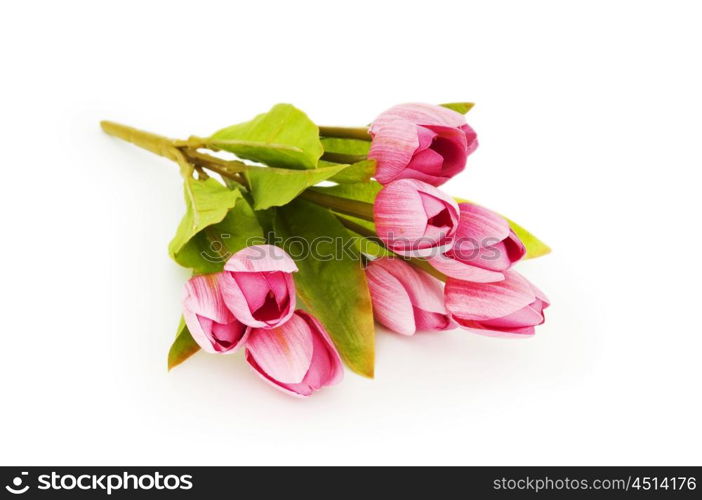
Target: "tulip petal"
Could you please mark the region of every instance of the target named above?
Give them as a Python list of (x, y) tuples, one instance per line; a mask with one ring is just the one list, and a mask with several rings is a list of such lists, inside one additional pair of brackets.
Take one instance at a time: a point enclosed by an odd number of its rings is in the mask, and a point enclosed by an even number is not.
[(306, 321), (297, 315), (293, 315), (285, 324), (274, 329), (254, 329), (250, 334), (246, 344), (247, 349), (262, 371), (275, 380), (282, 383), (298, 383), (303, 380), (310, 367), (314, 348), (311, 331)]
[(451, 319), (451, 317), (448, 313), (444, 314), (422, 310), (416, 306), (414, 309), (414, 314), (417, 330), (424, 331), (437, 331), (453, 329), (458, 325)]
[(271, 377), (259, 364), (253, 354), (247, 349), (246, 360), (256, 374), (275, 388), (295, 397), (306, 397), (322, 387), (339, 383), (343, 378), (343, 368), (341, 360), (329, 336), (321, 324), (313, 317), (303, 311), (296, 311), (294, 318), (303, 320), (309, 326), (313, 348), (312, 358), (309, 369), (301, 382), (297, 383), (283, 383)]
[(314, 352), (311, 365), (307, 375), (302, 382), (315, 390), (325, 386), (334, 385), (342, 381), (344, 373), (341, 359), (335, 347), (331, 338), (319, 321), (313, 316), (303, 311), (297, 311), (296, 314), (303, 318), (308, 324), (313, 332)]
[[(459, 203), (460, 215), (460, 219), (456, 230), (454, 247), (455, 251), (469, 251), (477, 247), (493, 245), (507, 238), (510, 234), (510, 229), (508, 221), (492, 211), (478, 205), (467, 203)], [(462, 258), (459, 254), (457, 258)]]
[(185, 285), (185, 291), (183, 301), (183, 305), (185, 309), (196, 312), (200, 315), (211, 319), (218, 322), (226, 322), (231, 319), (232, 315), (227, 308), (222, 297), (219, 282), (220, 273), (215, 274), (209, 274), (192, 277)]
[(263, 306), (267, 297), (270, 293), (270, 287), (264, 273), (256, 272), (239, 272), (227, 274), (233, 278), (246, 299), (249, 311), (255, 311)]
[(247, 328), (234, 317), (226, 306), (221, 293), (219, 280), (222, 275), (218, 274), (202, 275), (191, 278), (186, 284), (183, 302), (183, 317), (193, 338), (204, 351), (212, 353), (231, 353), (246, 340)]
[(477, 148), (479, 144), (477, 138), (477, 133), (467, 124), (465, 124), (459, 128), (464, 132), (466, 139), (467, 149), (466, 153), (469, 155), (474, 152)]
[[(504, 242), (500, 242), (490, 246), (483, 247), (472, 251), (472, 255), (468, 257), (465, 251), (461, 252), (463, 258), (457, 259), (466, 264), (488, 270), (497, 272), (506, 270), (510, 268), (512, 263), (509, 257), (509, 253), (507, 246)], [(456, 259), (455, 246), (446, 254)]]
[(409, 298), (412, 305), (425, 311), (443, 314), (447, 314), (448, 312), (444, 304), (442, 287), (440, 282), (428, 274), (415, 268), (411, 265), (401, 259), (393, 258), (380, 258), (370, 263), (368, 269), (379, 267), (391, 274), (400, 284)]
[(480, 283), (487, 283), (501, 281), (504, 279), (503, 273), (475, 266), (458, 260), (451, 257), (450, 253), (448, 254), (441, 254), (427, 259), (431, 266), (448, 276), (459, 280)]
[(389, 120), (371, 127), (371, 133), (374, 137), (368, 155), (368, 159), (375, 159), (377, 163), (376, 180), (382, 184), (386, 184), (394, 180), (406, 167), (419, 146), (419, 140), (417, 130), (417, 126), (404, 120)]
[(220, 273), (220, 279), (222, 295), (227, 307), (240, 322), (255, 328), (272, 328), (282, 325), (293, 315), (296, 304), (295, 287), (291, 274), (280, 271), (276, 272), (226, 272)]
[(428, 128), (437, 134), (433, 140), (431, 149), (439, 155), (442, 159), (442, 164), (440, 174), (445, 177), (450, 178), (464, 170), (466, 165), (467, 151), (466, 135), (462, 130), (454, 128), (435, 126), (428, 126)]
[[(416, 175), (422, 175), (431, 178), (438, 176), (442, 176), (442, 170), (444, 159), (440, 154), (432, 149), (426, 149), (415, 154), (407, 165), (405, 172), (410, 171), (414, 174), (412, 177), (407, 177), (403, 175), (403, 178), (418, 178), (413, 176)], [(418, 180), (422, 180), (420, 177)]]
[(378, 235), (392, 250), (399, 253), (423, 256), (433, 253), (434, 248), (448, 246), (458, 223), (459, 216), (458, 205), (452, 198), (431, 185), (414, 179), (400, 179), (385, 186), (377, 195), (374, 205), (374, 218)]
[(410, 179), (402, 179), (389, 184), (378, 193), (374, 205), (374, 218), (378, 234), (380, 238), (391, 242), (396, 239), (416, 240), (423, 237), (426, 227), (426, 213), (420, 195)]
[(224, 267), (224, 271), (237, 272), (265, 272), (280, 271), (288, 273), (296, 272), (298, 269), (295, 263), (287, 253), (283, 249), (273, 245), (254, 245), (245, 248), (234, 254), (227, 262)]
[(404, 120), (419, 125), (432, 125), (456, 128), (460, 128), (466, 125), (465, 117), (461, 114), (450, 109), (435, 105), (420, 103), (405, 103), (393, 107), (380, 114), (373, 123), (370, 129), (372, 134), (376, 127), (383, 126), (386, 122), (398, 120)]
[(469, 320), (476, 321), (489, 320), (506, 316), (518, 311), (532, 303), (536, 298), (535, 294), (530, 283), (515, 271), (510, 270), (504, 272), (505, 277), (503, 281), (488, 283), (477, 283), (457, 280), (450, 277), (446, 283), (445, 292), (446, 306), (459, 323)]
[(413, 306), (406, 289), (398, 279), (381, 265), (375, 265), (383, 258), (371, 263), (366, 270), (366, 274), (372, 301), (374, 315), (377, 321), (392, 331), (405, 335), (413, 335), (416, 331)]
[(486, 320), (481, 322), (485, 327), (490, 328), (504, 329), (528, 327), (540, 325), (544, 322), (544, 318), (541, 312), (540, 305), (529, 305), (513, 313), (506, 316), (490, 320)]

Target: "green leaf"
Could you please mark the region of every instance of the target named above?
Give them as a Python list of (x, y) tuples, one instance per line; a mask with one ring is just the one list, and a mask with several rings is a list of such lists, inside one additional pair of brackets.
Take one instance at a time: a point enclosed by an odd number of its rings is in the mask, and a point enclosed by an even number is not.
[(325, 137), (320, 139), (325, 152), (335, 153), (349, 155), (358, 155), (365, 156), (369, 153), (371, 142), (365, 140), (355, 139), (339, 138)]
[(249, 167), (245, 173), (254, 202), (255, 211), (275, 206), (281, 206), (287, 204), (307, 188), (332, 177), (350, 166), (349, 165), (335, 164), (334, 165), (321, 167), (311, 170), (294, 170), (266, 167)]
[(168, 371), (180, 364), (197, 352), (200, 348), (191, 335), (183, 318), (181, 317), (177, 332), (176, 338), (171, 346), (168, 355)]
[(527, 250), (525, 257), (525, 259), (531, 259), (546, 255), (551, 252), (551, 248), (546, 244), (540, 240), (530, 232), (515, 222), (505, 217), (509, 223), (511, 228), (523, 243)]
[(212, 178), (205, 180), (196, 180), (188, 177), (185, 182), (186, 213), (181, 222), (175, 236), (169, 246), (169, 253), (174, 260), (184, 267), (191, 268), (196, 275), (221, 271), (225, 262), (231, 254), (249, 245), (263, 242), (263, 232), (252, 209), (240, 191), (228, 189)]
[[(370, 160), (365, 160), (346, 165), (344, 169), (330, 178), (329, 180), (339, 183), (364, 183), (369, 181), (375, 175), (376, 165), (376, 161), (372, 159)], [(320, 168), (340, 165), (340, 164), (328, 162), (320, 160), (319, 165)]]
[(474, 103), (468, 102), (457, 102), (455, 103), (449, 103), (441, 104), (440, 106), (447, 108), (462, 114), (466, 114), (468, 112), (474, 107)]
[(186, 206), (186, 213), (181, 222), (174, 237), (169, 245), (169, 253), (174, 260), (178, 261), (178, 255), (186, 244), (198, 233), (207, 227), (222, 221), (230, 208), (234, 207), (241, 195), (238, 191), (228, 189), (212, 178), (204, 180), (198, 180), (187, 177), (184, 181), (184, 190)]
[(376, 181), (371, 181), (367, 183), (347, 184), (341, 184), (333, 186), (316, 187), (312, 188), (317, 191), (342, 198), (350, 199), (370, 203), (374, 203), (377, 193), (384, 187)]
[(209, 144), (233, 153), (241, 158), (255, 161), (276, 167), (299, 169), (314, 169), (323, 151), (322, 145), (319, 139), (319, 129), (308, 117), (305, 113), (289, 104), (277, 104), (266, 113), (257, 116), (248, 122), (228, 127), (217, 132), (210, 137)]
[[(508, 222), (511, 228), (519, 238), (525, 246), (527, 251), (524, 258), (529, 259), (536, 258), (547, 254), (551, 252), (551, 248), (523, 227), (510, 219), (502, 215)], [(469, 203), (476, 204), (473, 202), (462, 198), (454, 197), (455, 200), (460, 203)]]
[[(335, 216), (328, 210), (303, 200), (296, 200), (290, 204), (277, 210), (275, 222), (276, 236), (283, 239), (283, 246), (296, 261), (299, 271), (294, 274), (298, 295), (310, 312), (322, 322), (332, 338), (342, 358), (352, 371), (371, 378), (374, 372), (374, 323), (370, 296), (365, 275), (358, 257), (340, 251), (352, 244), (352, 237)], [(300, 242), (307, 242), (307, 248), (314, 251), (301, 251)]]

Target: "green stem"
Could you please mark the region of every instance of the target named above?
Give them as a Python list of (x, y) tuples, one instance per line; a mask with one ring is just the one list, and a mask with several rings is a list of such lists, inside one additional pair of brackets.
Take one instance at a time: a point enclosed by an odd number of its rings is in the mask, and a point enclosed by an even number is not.
[(225, 160), (189, 149), (185, 149), (184, 153), (186, 157), (191, 162), (198, 168), (202, 168), (210, 170), (230, 179), (246, 187), (249, 187), (248, 182), (244, 174), (248, 168), (252, 168), (242, 162), (236, 161), (229, 161)]
[(353, 139), (368, 141), (372, 139), (367, 127), (338, 127), (320, 126), (319, 129), (320, 136), (325, 137), (329, 137)]
[(374, 221), (373, 208), (373, 204), (329, 195), (308, 189), (302, 192), (300, 197), (308, 200), (337, 212), (356, 217), (373, 222)]
[(335, 163), (346, 164), (352, 164), (369, 159), (364, 155), (358, 155), (346, 154), (330, 152), (324, 152), (321, 158), (323, 160)]
[(181, 168), (181, 174), (184, 176), (191, 176), (193, 171), (193, 165), (188, 162), (182, 153), (175, 145), (174, 140), (160, 135), (137, 129), (132, 127), (109, 121), (101, 121), (101, 128), (108, 134), (126, 141), (149, 151), (177, 162)]
[(173, 151), (175, 150), (174, 141), (166, 137), (155, 134), (117, 123), (109, 121), (101, 121), (101, 128), (108, 134), (117, 137), (161, 156), (174, 160)]
[(189, 160), (198, 165), (221, 174), (228, 177), (238, 174), (244, 173), (248, 170), (249, 166), (242, 162), (225, 160), (203, 153), (190, 149), (186, 149), (182, 152)]

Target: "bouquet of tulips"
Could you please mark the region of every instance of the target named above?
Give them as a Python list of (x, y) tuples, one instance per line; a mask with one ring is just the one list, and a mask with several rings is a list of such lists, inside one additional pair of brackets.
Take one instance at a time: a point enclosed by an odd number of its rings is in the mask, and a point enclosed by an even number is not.
[(412, 336), (416, 331), (443, 331), (458, 328), (487, 335), (521, 337), (533, 335), (535, 327), (543, 322), (548, 300), (542, 292), (512, 268), (519, 260), (548, 254), (549, 248), (521, 226), (478, 204), (449, 196), (437, 187), (464, 170), (468, 156), (478, 147), (476, 134), (463, 117), (472, 107), (471, 102), (439, 105), (402, 104), (381, 113), (368, 128), (320, 127), (293, 105), (281, 104), (247, 122), (222, 129), (206, 138), (171, 139), (111, 122), (101, 122), (104, 131), (176, 162), (183, 178), (186, 211), (169, 246), (170, 257), (193, 273), (184, 288), (181, 322), (168, 356), (169, 370), (200, 350), (220, 355), (244, 349), (246, 362), (260, 377), (274, 387), (294, 396), (306, 396), (343, 379), (342, 359), (353, 372), (373, 377), (375, 320), (395, 333)]

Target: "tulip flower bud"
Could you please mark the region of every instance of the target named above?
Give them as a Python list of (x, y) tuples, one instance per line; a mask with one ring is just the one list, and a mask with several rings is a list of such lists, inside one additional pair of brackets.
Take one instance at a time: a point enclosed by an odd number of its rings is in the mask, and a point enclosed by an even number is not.
[(296, 303), (296, 292), (291, 273), (298, 270), (294, 262), (282, 248), (270, 245), (254, 245), (239, 251), (230, 258), (225, 265), (222, 275), (222, 293), (226, 304), (236, 318), (246, 325), (256, 328), (274, 328), (283, 324), (293, 315)]
[(388, 184), (378, 193), (374, 205), (374, 217), (377, 233), (389, 249), (399, 254), (425, 257), (444, 251), (449, 248), (459, 220), (459, 211), (457, 203), (450, 197), (431, 185), (412, 179), (402, 179)]
[(451, 248), (447, 252), (427, 259), (432, 266), (448, 276), (464, 281), (485, 282), (499, 281), (504, 279), (503, 271), (507, 270), (516, 262), (523, 258), (526, 252), (524, 245), (510, 228), (506, 219), (488, 209), (469, 203), (460, 203), (460, 218)]
[(366, 271), (373, 307), (374, 316), (378, 322), (391, 330), (404, 335), (412, 335), (418, 330), (447, 330), (455, 327), (444, 304), (443, 292), (440, 282), (426, 273), (397, 258), (380, 258), (369, 263)]
[(274, 329), (253, 329), (246, 344), (246, 360), (256, 373), (276, 388), (289, 394), (305, 397), (325, 386), (334, 385), (343, 379), (343, 369), (341, 360), (329, 336), (317, 319), (305, 312), (298, 309), (285, 324)]
[(225, 305), (221, 291), (220, 274), (209, 274), (193, 277), (186, 283), (183, 304), (183, 316), (192, 337), (204, 351), (212, 353), (231, 353), (245, 340), (247, 333), (247, 327), (236, 319)]
[(542, 324), (544, 320), (543, 310), (550, 305), (548, 300), (541, 291), (514, 270), (504, 271), (505, 280), (491, 283), (476, 283), (448, 278), (445, 288), (446, 306), (457, 323), (466, 328), (489, 335), (522, 337), (534, 334), (535, 326)]
[(417, 179), (435, 186), (439, 186), (464, 169), (467, 157), (478, 147), (477, 135), (467, 124), (463, 115), (441, 106), (414, 103), (395, 106), (378, 116), (369, 129), (372, 139), (371, 147), (368, 157), (376, 160), (376, 179), (383, 185), (395, 180), (405, 178)]

